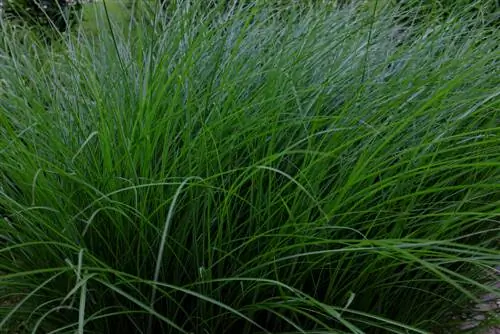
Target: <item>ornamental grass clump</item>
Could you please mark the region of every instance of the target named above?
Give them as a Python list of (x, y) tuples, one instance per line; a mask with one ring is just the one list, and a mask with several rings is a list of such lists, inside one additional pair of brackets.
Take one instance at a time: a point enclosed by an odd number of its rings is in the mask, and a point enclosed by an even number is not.
[(265, 5), (235, 9), (229, 16), (181, 6), (167, 21), (159, 10), (156, 17), (136, 17), (128, 33), (109, 19), (90, 37), (82, 31), (48, 47), (26, 34), (24, 43), (18, 30), (4, 33), (0, 42), (0, 323), (0, 331), (47, 333), (424, 333), (453, 326), (451, 314), (459, 314), (486, 293), (498, 294), (499, 290), (488, 285), (487, 272), (499, 262), (500, 162), (498, 36), (466, 16), (450, 17), (446, 25), (408, 25), (412, 39), (394, 38), (394, 13), (388, 10), (362, 12), (350, 7), (334, 10), (295, 8), (280, 12)]

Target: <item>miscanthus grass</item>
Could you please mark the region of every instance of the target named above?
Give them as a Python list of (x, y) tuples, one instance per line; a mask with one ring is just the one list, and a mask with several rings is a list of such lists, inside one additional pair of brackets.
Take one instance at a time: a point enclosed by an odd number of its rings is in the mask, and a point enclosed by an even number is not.
[(403, 29), (409, 38), (395, 32), (394, 13), (386, 10), (363, 11), (347, 8), (333, 11), (326, 8), (270, 10), (265, 6), (222, 12), (183, 7), (172, 13), (140, 14), (124, 26), (108, 19), (90, 36), (83, 31), (49, 46), (4, 24), (0, 52), (0, 331), (38, 333), (424, 333), (453, 325), (450, 314), (459, 314), (484, 293), (500, 293), (489, 284), (488, 272), (499, 263), (500, 193), (499, 37), (468, 16), (453, 16), (444, 24), (429, 22)]

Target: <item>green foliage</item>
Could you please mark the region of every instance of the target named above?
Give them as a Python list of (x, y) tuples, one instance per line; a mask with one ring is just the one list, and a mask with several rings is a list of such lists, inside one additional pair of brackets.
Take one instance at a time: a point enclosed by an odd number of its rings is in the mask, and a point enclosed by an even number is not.
[(25, 24), (36, 29), (49, 27), (62, 31), (66, 30), (79, 20), (79, 13), (82, 7), (81, 4), (65, 0), (1, 0), (3, 7), (3, 19), (13, 21), (19, 24)]
[(169, 13), (136, 16), (127, 34), (108, 21), (90, 37), (83, 32), (64, 41), (65, 50), (57, 52), (18, 30), (4, 30), (0, 43), (0, 331), (82, 333), (427, 333), (449, 325), (449, 312), (462, 312), (483, 293), (499, 294), (499, 288), (489, 287), (486, 272), (499, 262), (500, 152), (498, 53), (498, 36), (465, 15), (450, 16), (447, 27), (429, 22), (409, 27), (413, 40), (394, 39), (395, 15), (390, 9), (363, 12), (348, 7), (334, 11), (321, 9), (280, 11), (263, 5), (234, 11), (231, 16), (184, 6)]
[(402, 15), (401, 21), (408, 23), (436, 19), (444, 21), (451, 17), (456, 17), (457, 13), (463, 16), (472, 17), (480, 20), (484, 23), (498, 27), (499, 21), (500, 2), (497, 0), (393, 0), (394, 5), (398, 6), (406, 14)]

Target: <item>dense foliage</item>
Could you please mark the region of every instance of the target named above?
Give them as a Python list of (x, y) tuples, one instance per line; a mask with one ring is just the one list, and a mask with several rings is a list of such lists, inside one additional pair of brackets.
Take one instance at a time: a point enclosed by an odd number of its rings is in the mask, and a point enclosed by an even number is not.
[(37, 29), (44, 27), (54, 28), (60, 31), (66, 30), (78, 21), (82, 6), (78, 1), (66, 0), (0, 0), (0, 4), (2, 8), (1, 19), (12, 21), (18, 24), (26, 24)]
[(424, 333), (456, 328), (451, 315), (466, 311), (484, 294), (500, 295), (499, 288), (491, 285), (491, 276), (499, 262), (500, 166), (499, 35), (465, 9), (447, 14), (446, 25), (432, 18), (407, 25), (403, 34), (396, 33), (401, 11), (392, 7), (294, 7), (278, 8), (264, 4), (236, 9), (227, 16), (222, 7), (209, 10), (193, 3), (169, 11), (144, 11), (126, 22), (98, 21), (94, 35), (82, 31), (49, 46), (19, 29), (1, 26), (0, 43), (0, 333), (241, 333)]

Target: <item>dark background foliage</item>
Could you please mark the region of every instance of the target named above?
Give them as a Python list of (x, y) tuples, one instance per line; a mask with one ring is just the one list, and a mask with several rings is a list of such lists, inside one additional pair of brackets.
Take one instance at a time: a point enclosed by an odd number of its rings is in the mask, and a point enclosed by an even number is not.
[(31, 27), (40, 28), (42, 27), (56, 29), (59, 31), (64, 31), (74, 25), (78, 20), (83, 6), (78, 2), (70, 0), (0, 0), (3, 8), (2, 13), (2, 18), (6, 20), (20, 24), (25, 24)]

